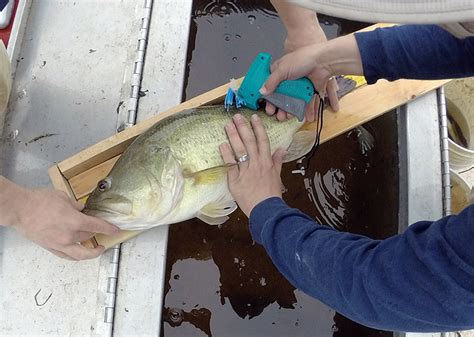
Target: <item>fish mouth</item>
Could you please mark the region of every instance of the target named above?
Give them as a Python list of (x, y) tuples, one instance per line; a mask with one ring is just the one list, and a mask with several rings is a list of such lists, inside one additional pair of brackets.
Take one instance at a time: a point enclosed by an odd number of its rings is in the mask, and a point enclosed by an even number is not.
[(132, 204), (129, 200), (125, 200), (123, 198), (118, 202), (113, 202), (107, 203), (106, 200), (116, 200), (116, 198), (111, 197), (109, 198), (104, 198), (97, 202), (88, 203), (82, 212), (88, 215), (102, 217), (104, 218), (112, 216), (115, 217), (129, 217), (132, 213)]
[(120, 216), (126, 216), (129, 215), (118, 211), (110, 208), (104, 207), (96, 207), (92, 208), (85, 208), (82, 212), (87, 215), (100, 217), (104, 217), (105, 215)]

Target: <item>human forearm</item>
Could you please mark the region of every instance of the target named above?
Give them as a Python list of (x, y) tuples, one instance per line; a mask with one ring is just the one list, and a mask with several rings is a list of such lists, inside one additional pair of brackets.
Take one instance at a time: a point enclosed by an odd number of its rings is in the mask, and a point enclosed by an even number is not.
[(85, 241), (97, 233), (114, 234), (118, 232), (118, 228), (100, 219), (88, 216), (80, 212), (83, 205), (69, 198), (62, 192), (51, 190), (29, 190), (16, 185), (0, 175), (0, 225), (13, 227), (20, 233), (30, 240), (47, 249), (57, 255), (64, 258), (78, 260), (96, 257), (103, 252), (103, 247), (89, 249), (76, 243)]
[(363, 69), (360, 51), (355, 38), (354, 35), (347, 35), (330, 41), (315, 50), (315, 61), (327, 69), (331, 75), (363, 75)]
[(308, 39), (315, 42), (322, 42), (326, 41), (326, 37), (319, 24), (316, 13), (310, 10), (290, 4), (286, 1), (280, 0), (272, 0), (271, 3), (277, 11), (287, 30), (288, 36), (287, 42), (295, 41), (293, 42), (303, 42)]
[(354, 35), (348, 35), (324, 43), (311, 45), (301, 48), (294, 52), (286, 55), (280, 59), (274, 62), (271, 68), (271, 74), (261, 91), (262, 95), (267, 95), (275, 90), (282, 81), (297, 79), (305, 76), (309, 76), (318, 91), (324, 93), (326, 85), (331, 76), (340, 75), (363, 75), (363, 70), (361, 56)]
[(472, 314), (472, 304), (474, 300), (474, 259), (471, 240), (474, 235), (474, 205), (465, 210), (457, 217), (447, 217), (435, 222), (421, 222), (414, 224), (404, 233), (382, 241), (375, 240), (359, 235), (336, 231), (326, 226), (319, 225), (306, 215), (288, 207), (280, 198), (271, 198), (262, 202), (253, 209), (250, 218), (250, 228), (254, 240), (264, 246), (275, 265), (294, 286), (325, 303), (347, 317), (367, 326), (386, 330), (430, 332), (463, 330), (474, 327), (474, 318)]
[(25, 201), (25, 190), (19, 186), (13, 183), (4, 177), (0, 175), (0, 226), (13, 226), (19, 222), (20, 214), (18, 210), (18, 202)]
[(374, 83), (379, 79), (395, 80), (403, 78), (412, 79), (445, 79), (474, 76), (474, 38), (458, 39), (438, 26), (428, 25), (407, 25), (402, 26), (378, 29), (374, 31), (356, 34), (357, 43), (359, 47), (365, 76), (369, 84)]
[[(277, 11), (287, 30), (288, 35), (284, 43), (284, 48), (286, 53), (290, 53), (308, 45), (317, 44), (322, 44), (328, 40), (318, 21), (317, 15), (315, 12), (281, 0), (272, 0), (273, 5)], [(337, 85), (335, 81), (329, 81), (326, 87), (318, 88), (327, 93), (330, 104), (333, 111), (338, 111), (339, 105), (337, 94)], [(266, 112), (270, 115), (276, 114), (278, 120), (284, 120), (288, 118), (288, 114), (282, 109), (276, 109), (272, 104), (267, 103), (266, 108)], [(307, 121), (314, 121), (315, 117), (316, 109), (318, 99), (316, 96), (307, 106), (305, 117)], [(310, 80), (315, 81), (310, 75)]]

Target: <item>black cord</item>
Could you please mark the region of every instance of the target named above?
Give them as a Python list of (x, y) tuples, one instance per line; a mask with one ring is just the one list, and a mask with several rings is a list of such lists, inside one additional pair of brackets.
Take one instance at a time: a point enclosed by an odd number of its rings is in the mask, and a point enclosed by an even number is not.
[(304, 158), (300, 163), (297, 163), (297, 168), (304, 174), (305, 170), (309, 168), (311, 160), (317, 151), (319, 147), (320, 143), (321, 134), (323, 126), (324, 101), (324, 99), (319, 92), (315, 89), (315, 95), (319, 96), (319, 101), (317, 114), (316, 125), (316, 138), (314, 146), (311, 150)]

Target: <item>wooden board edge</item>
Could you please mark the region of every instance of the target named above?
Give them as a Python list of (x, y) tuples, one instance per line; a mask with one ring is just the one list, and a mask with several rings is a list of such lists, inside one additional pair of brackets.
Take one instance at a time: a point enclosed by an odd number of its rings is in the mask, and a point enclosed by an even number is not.
[[(352, 129), (356, 126), (367, 122), (381, 115), (386, 112), (394, 109), (427, 93), (448, 83), (450, 80), (425, 81), (409, 80), (401, 80), (393, 82), (383, 81), (377, 86), (372, 86), (363, 93), (367, 96), (376, 95), (377, 91), (397, 92), (401, 98), (385, 105), (384, 109), (380, 109), (377, 113), (371, 113), (366, 116), (358, 113), (354, 113), (354, 118), (358, 118), (357, 123), (348, 122), (346, 126), (341, 127), (336, 133), (333, 129), (324, 131), (321, 137), (321, 143), (328, 141)], [(108, 249), (118, 244), (136, 236), (144, 231), (123, 231), (118, 234), (113, 236), (108, 236), (99, 234), (86, 242), (82, 243), (84, 246), (92, 248), (101, 245)], [(339, 113), (326, 113), (329, 124), (339, 124), (335, 120), (339, 118), (347, 118), (347, 113), (342, 111)], [(348, 110), (343, 108), (344, 103), (341, 104), (342, 110)], [(348, 95), (355, 94), (355, 90), (354, 92)], [(415, 88), (414, 90), (408, 88)]]
[(109, 236), (110, 235), (98, 234), (91, 239), (81, 243), (81, 244), (87, 248), (94, 248), (99, 246), (103, 246), (107, 250), (115, 246), (116, 245), (128, 240), (141, 234), (147, 230), (143, 230), (131, 231), (123, 230), (117, 234)]
[[(414, 80), (400, 80), (393, 82), (382, 80), (383, 83), (378, 83), (376, 87), (375, 85), (368, 86), (364, 90), (365, 95), (372, 93), (376, 95), (376, 91), (386, 91), (388, 92), (399, 87), (398, 91), (402, 93), (402, 86), (411, 87), (418, 82), (420, 86), (419, 91), (415, 92), (411, 91), (406, 93), (409, 95), (399, 102), (394, 102), (385, 106), (376, 113), (369, 114), (362, 119), (360, 115), (356, 115), (358, 119), (357, 123), (348, 123), (347, 127), (342, 127), (336, 132), (330, 127), (335, 124), (335, 119), (342, 118), (345, 103), (341, 99), (341, 112), (333, 112), (325, 113), (325, 121), (326, 128), (323, 128), (321, 135), (321, 143), (328, 141), (356, 127), (374, 119), (387, 112), (397, 108), (414, 100), (426, 94), (431, 91), (439, 88), (450, 82), (452, 80), (434, 80), (430, 81)], [(347, 95), (355, 94), (355, 91)]]
[(99, 245), (95, 237), (95, 236), (90, 239), (86, 241), (82, 242), (81, 241), (81, 245), (87, 248), (92, 249), (98, 247)]
[[(230, 84), (228, 83), (214, 89), (171, 108), (130, 128), (123, 131), (100, 142), (59, 163), (58, 166), (63, 175), (68, 179), (73, 177), (105, 161), (122, 153), (126, 148), (135, 138), (157, 122), (177, 112), (203, 105), (210, 104), (218, 100), (223, 99), (226, 94)], [(244, 78), (236, 80), (239, 85)]]
[[(58, 164), (61, 172), (68, 179), (85, 171), (123, 152), (126, 147), (140, 134), (158, 121), (180, 111), (206, 104), (210, 104), (224, 97), (229, 87), (229, 83), (223, 85), (162, 112), (153, 117), (100, 142), (66, 159)], [(395, 24), (379, 23), (363, 29), (358, 32), (369, 31), (378, 28), (393, 26)], [(240, 84), (243, 78), (236, 80)]]
[[(108, 160), (104, 162), (69, 179), (69, 184), (73, 192), (79, 201), (80, 199), (87, 197), (91, 193), (92, 193), (100, 179), (103, 179), (117, 161), (121, 155), (119, 155)], [(92, 186), (84, 183), (85, 180), (89, 180), (92, 176), (96, 180)], [(101, 170), (104, 166), (106, 170)]]
[(57, 190), (65, 192), (68, 196), (75, 200), (77, 200), (77, 199), (68, 181), (62, 174), (58, 166), (54, 165), (48, 169), (48, 174), (52, 183), (54, 188)]
[[(420, 96), (449, 82), (446, 80), (435, 81), (401, 80), (392, 82), (381, 80), (376, 85), (370, 86), (364, 86), (350, 93), (340, 101), (340, 111), (336, 113), (331, 112), (329, 108), (325, 109), (324, 126), (321, 136), (321, 143), (334, 138), (343, 133), (350, 130), (359, 125), (363, 124)], [(99, 180), (107, 175), (103, 173), (105, 165), (107, 166), (106, 172), (114, 166), (105, 164), (112, 163), (114, 158), (119, 158), (117, 156), (102, 163), (80, 174), (69, 179), (69, 183), (75, 195), (79, 199), (85, 196), (93, 190)], [(372, 102), (375, 97), (379, 97), (376, 102)]]

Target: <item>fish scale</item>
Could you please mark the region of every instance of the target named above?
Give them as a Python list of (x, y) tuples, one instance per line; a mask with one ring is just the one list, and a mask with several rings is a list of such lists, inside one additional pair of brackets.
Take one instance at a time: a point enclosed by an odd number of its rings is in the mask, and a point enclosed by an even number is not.
[[(203, 107), (198, 109), (192, 110), (186, 114), (180, 115), (159, 127), (157, 129), (150, 138), (163, 143), (169, 144), (173, 152), (183, 165), (198, 171), (224, 164), (218, 150), (216, 151), (221, 143), (227, 142), (227, 137), (224, 130), (224, 126), (231, 121), (232, 115), (232, 111), (226, 114), (221, 107)], [(262, 113), (259, 113), (266, 128), (272, 145), (284, 145), (282, 135), (293, 131), (301, 125), (297, 120), (292, 120), (282, 123)], [(256, 112), (248, 109), (233, 110), (240, 113), (248, 119)], [(196, 153), (194, 145), (197, 141), (208, 145), (200, 149), (199, 153)], [(204, 133), (200, 128), (196, 128), (195, 125), (205, 125)]]
[[(219, 224), (225, 222), (228, 216), (236, 207), (228, 189), (226, 171), (219, 150), (219, 145), (228, 141), (224, 127), (232, 120), (233, 112), (239, 112), (248, 120), (256, 111), (248, 109), (235, 110), (229, 113), (221, 106), (211, 106), (192, 109), (181, 112), (160, 121), (136, 139), (123, 154), (117, 162), (102, 186), (108, 187), (95, 190), (87, 201), (85, 212), (105, 219), (124, 229), (134, 230), (175, 223), (197, 217), (209, 224)], [(263, 113), (258, 113), (267, 131), (272, 151), (280, 147), (287, 149), (295, 138), (303, 124), (296, 119), (281, 122)], [(291, 155), (293, 159), (303, 155), (309, 151), (314, 143), (314, 130), (302, 129), (305, 137), (300, 136)]]

